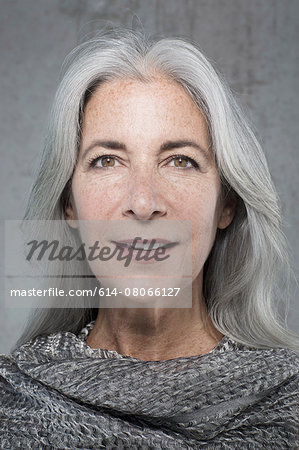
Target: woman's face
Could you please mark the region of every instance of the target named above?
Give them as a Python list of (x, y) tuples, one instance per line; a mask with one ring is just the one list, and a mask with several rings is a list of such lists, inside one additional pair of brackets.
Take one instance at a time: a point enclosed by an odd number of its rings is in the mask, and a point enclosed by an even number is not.
[(113, 221), (125, 219), (130, 221), (145, 220), (157, 221), (174, 220), (188, 220), (192, 222), (192, 265), (193, 279), (200, 273), (212, 247), (217, 227), (226, 228), (233, 218), (232, 208), (222, 204), (220, 198), (220, 181), (210, 144), (208, 129), (203, 115), (182, 87), (175, 82), (161, 77), (149, 83), (129, 79), (115, 80), (102, 85), (96, 91), (86, 105), (83, 122), (82, 137), (78, 161), (73, 177), (72, 186), (72, 206), (67, 209), (68, 219)]

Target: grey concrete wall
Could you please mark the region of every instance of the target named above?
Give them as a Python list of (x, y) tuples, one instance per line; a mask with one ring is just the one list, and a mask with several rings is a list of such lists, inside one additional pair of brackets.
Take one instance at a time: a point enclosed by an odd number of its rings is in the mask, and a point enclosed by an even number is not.
[[(291, 251), (294, 270), (298, 278), (299, 256), (298, 228), (299, 223), (298, 194), (299, 152), (298, 148), (299, 88), (299, 0), (61, 0), (0, 0), (0, 57), (1, 83), (0, 88), (1, 110), (0, 122), (1, 174), (1, 232), (4, 220), (21, 218), (39, 152), (42, 144), (48, 110), (56, 88), (61, 64), (65, 56), (76, 44), (81, 37), (100, 27), (108, 20), (117, 24), (132, 25), (132, 18), (136, 13), (146, 30), (167, 35), (188, 36), (197, 42), (205, 53), (225, 76), (239, 100), (247, 110), (257, 134), (263, 145), (275, 183), (281, 199), (284, 216), (284, 227)], [(1, 311), (2, 319), (0, 352), (7, 352), (18, 336), (23, 326), (28, 311), (5, 309), (2, 304)], [(292, 298), (289, 326), (299, 332), (298, 292)], [(3, 257), (0, 265), (3, 272)]]

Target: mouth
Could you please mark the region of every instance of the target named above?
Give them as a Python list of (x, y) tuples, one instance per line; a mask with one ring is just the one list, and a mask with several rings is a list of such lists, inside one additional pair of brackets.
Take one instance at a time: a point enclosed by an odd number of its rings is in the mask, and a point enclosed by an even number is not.
[(140, 250), (149, 252), (161, 248), (166, 249), (171, 248), (179, 244), (178, 242), (170, 241), (165, 239), (159, 238), (134, 238), (136, 239), (131, 239), (116, 241), (110, 241), (119, 247), (126, 248), (131, 248), (135, 250)]

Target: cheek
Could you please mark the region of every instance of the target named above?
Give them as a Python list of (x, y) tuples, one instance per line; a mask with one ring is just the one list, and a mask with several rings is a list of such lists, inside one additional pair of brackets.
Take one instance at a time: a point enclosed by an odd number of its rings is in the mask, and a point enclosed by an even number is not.
[(197, 211), (194, 211), (190, 218), (192, 222), (192, 231), (193, 241), (195, 245), (200, 245), (200, 248), (204, 248), (209, 247), (214, 240), (217, 228), (217, 220), (216, 203), (214, 203), (214, 207), (205, 203), (206, 204), (198, 205)]
[(75, 206), (77, 217), (80, 220), (106, 220), (111, 216), (110, 212), (114, 209), (116, 202), (117, 204), (121, 193), (120, 189), (115, 189), (111, 190), (106, 188), (103, 184), (91, 181), (87, 183), (74, 179), (72, 189)]
[(213, 196), (200, 197), (195, 205), (193, 210), (189, 217), (192, 222), (192, 249), (193, 275), (194, 277), (198, 275), (208, 257), (214, 243), (218, 221), (218, 206), (217, 197), (213, 195)]
[(194, 236), (197, 237), (202, 233), (206, 235), (214, 230), (217, 226), (219, 211), (219, 199), (220, 191), (218, 187), (215, 183), (206, 183), (206, 186), (197, 186), (193, 189), (189, 189), (186, 196), (187, 200), (181, 203), (182, 208), (181, 210), (185, 217), (187, 217), (192, 221), (192, 225)]

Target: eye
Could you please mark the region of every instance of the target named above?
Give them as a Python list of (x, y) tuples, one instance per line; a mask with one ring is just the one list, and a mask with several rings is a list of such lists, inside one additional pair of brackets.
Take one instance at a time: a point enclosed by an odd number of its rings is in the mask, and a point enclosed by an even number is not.
[[(171, 157), (170, 162), (174, 161), (174, 167), (179, 168), (186, 169), (195, 168), (197, 171), (199, 168), (199, 166), (197, 162), (191, 158), (184, 155), (175, 155)], [(189, 163), (189, 167), (188, 165)], [(191, 167), (190, 165), (191, 163)]]
[[(115, 164), (117, 160), (116, 156), (110, 155), (102, 155), (100, 156), (96, 156), (90, 159), (88, 162), (89, 167), (102, 169), (107, 168), (111, 168), (115, 167)], [(181, 169), (190, 169), (195, 168), (193, 169), (199, 170), (199, 166), (197, 162), (193, 159), (184, 155), (174, 155), (167, 161), (174, 162), (174, 167)]]
[(88, 163), (90, 167), (107, 168), (116, 166), (115, 165), (116, 158), (112, 155), (101, 155), (103, 156), (98, 156), (91, 159)]

